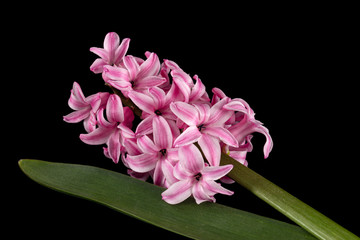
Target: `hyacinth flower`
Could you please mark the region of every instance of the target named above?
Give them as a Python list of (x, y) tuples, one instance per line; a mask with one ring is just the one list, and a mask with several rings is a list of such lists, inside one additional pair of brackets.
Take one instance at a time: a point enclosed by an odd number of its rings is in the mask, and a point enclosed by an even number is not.
[(117, 65), (121, 63), (129, 47), (130, 39), (126, 38), (120, 43), (120, 39), (117, 33), (111, 32), (106, 35), (104, 42), (104, 48), (93, 47), (89, 50), (94, 53), (101, 58), (96, 59), (90, 67), (90, 70), (96, 73), (102, 73), (105, 66), (109, 65), (110, 66)]
[[(358, 239), (357, 237), (329, 219), (248, 168), (247, 154), (253, 150), (252, 139), (255, 133), (262, 133), (266, 139), (263, 149), (264, 157), (268, 158), (273, 146), (273, 141), (268, 130), (260, 121), (256, 120), (254, 111), (245, 100), (238, 98), (231, 99), (219, 88), (212, 88), (213, 95), (210, 99), (203, 81), (195, 74), (192, 79), (176, 62), (164, 59), (162, 63), (154, 52), (145, 52), (146, 59), (127, 54), (130, 40), (126, 37), (120, 44), (120, 37), (112, 31), (105, 36), (103, 48), (94, 47), (89, 50), (99, 56), (89, 69), (98, 74), (109, 88), (109, 92), (101, 92), (85, 97), (78, 83), (74, 81), (68, 104), (73, 112), (63, 117), (65, 122), (76, 123), (83, 121), (85, 133), (80, 134), (80, 140), (89, 145), (102, 145), (103, 153), (116, 164), (123, 164), (131, 178), (116, 173), (87, 166), (60, 164), (50, 164), (45, 162), (21, 160), (19, 163), (24, 172), (43, 185), (95, 201), (169, 230), (194, 238), (207, 239), (261, 239), (271, 235), (272, 239), (315, 239), (310, 235), (298, 228), (222, 206), (214, 204), (216, 194), (231, 196), (235, 193), (222, 186), (226, 183), (238, 183), (288, 217), (316, 237), (323, 239)], [(143, 181), (152, 182), (156, 187)], [(266, 233), (260, 234), (259, 229)]]
[(63, 117), (63, 120), (69, 123), (77, 123), (83, 121), (85, 130), (88, 132), (92, 132), (95, 128), (96, 122), (95, 114), (101, 106), (103, 106), (106, 102), (110, 93), (106, 93), (108, 92), (94, 94), (89, 96), (85, 98), (85, 97), (80, 86), (77, 82), (73, 82), (73, 87), (71, 91), (71, 95), (67, 104), (75, 111)]
[(232, 196), (233, 192), (224, 188), (218, 183), (214, 181), (219, 179), (229, 173), (233, 167), (232, 165), (218, 166), (217, 167), (211, 166), (205, 166), (203, 158), (198, 148), (193, 145), (188, 145), (185, 147), (180, 148), (178, 156), (179, 160), (174, 169), (174, 176), (179, 180), (170, 186), (166, 191), (162, 193), (162, 199), (171, 204), (177, 204), (183, 201), (192, 195), (195, 199), (196, 203), (200, 204), (205, 201), (215, 202), (214, 194), (219, 193)]
[[(240, 142), (244, 142), (248, 136), (255, 132), (262, 133), (266, 138), (266, 142), (263, 149), (264, 153), (264, 158), (267, 158), (273, 147), (273, 142), (268, 129), (259, 121), (255, 119), (253, 110), (250, 107), (244, 100), (240, 99), (234, 99), (228, 103), (224, 106), (224, 110), (225, 109), (237, 111), (244, 113), (237, 118), (239, 118), (238, 122), (234, 124), (230, 127), (228, 129), (236, 139)], [(249, 140), (245, 141), (249, 143)]]
[(174, 114), (188, 126), (180, 136), (176, 139), (174, 145), (180, 147), (198, 142), (208, 162), (213, 166), (219, 166), (221, 153), (220, 140), (224, 143), (233, 147), (238, 147), (238, 142), (232, 134), (226, 129), (224, 127), (225, 122), (229, 119), (232, 114), (232, 112), (223, 108), (227, 100), (225, 99), (220, 101), (211, 107), (207, 104), (197, 105), (192, 105), (181, 102), (176, 102), (171, 104), (170, 107)]
[(128, 97), (129, 92), (136, 91), (140, 92), (147, 89), (151, 87), (159, 86), (165, 82), (165, 79), (158, 74), (160, 70), (160, 63), (157, 55), (153, 53), (148, 53), (145, 61), (140, 60), (132, 56), (125, 56), (123, 59), (123, 63), (124, 67), (112, 66), (108, 65), (104, 67), (104, 79), (106, 83), (121, 91), (124, 96)]
[(122, 147), (121, 144), (122, 139), (121, 132), (119, 125), (124, 125), (131, 128), (134, 116), (131, 110), (127, 107), (123, 107), (119, 96), (113, 94), (109, 96), (106, 106), (106, 111), (107, 121), (104, 117), (104, 108), (100, 109), (97, 113), (97, 120), (99, 127), (93, 131), (87, 134), (81, 134), (80, 139), (85, 143), (92, 145), (98, 145), (106, 143), (108, 147), (107, 152), (111, 159), (116, 163), (118, 163), (120, 156)]
[(176, 116), (174, 114), (170, 109), (169, 105), (174, 99), (171, 92), (165, 93), (165, 91), (158, 87), (153, 87), (142, 93), (134, 91), (129, 93), (129, 97), (138, 107), (142, 112), (141, 118), (144, 119), (139, 124), (136, 130), (138, 134), (142, 135), (151, 133), (153, 128), (153, 119), (157, 117), (157, 116), (161, 116), (165, 118), (171, 124), (170, 120), (176, 120)]

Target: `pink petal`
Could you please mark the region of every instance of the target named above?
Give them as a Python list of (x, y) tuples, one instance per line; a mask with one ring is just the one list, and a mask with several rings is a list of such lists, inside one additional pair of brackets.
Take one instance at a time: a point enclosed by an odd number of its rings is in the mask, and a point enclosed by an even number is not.
[(130, 82), (129, 74), (127, 70), (123, 68), (119, 67), (109, 66), (111, 65), (105, 65), (104, 68), (105, 76), (113, 80)]
[(164, 175), (162, 170), (161, 163), (164, 161), (157, 161), (154, 171), (153, 176), (153, 180), (154, 184), (158, 186), (165, 187), (165, 175)]
[(127, 90), (131, 89), (131, 83), (127, 81), (121, 80), (117, 81), (119, 80), (114, 80), (108, 79), (110, 80), (106, 80), (106, 83), (115, 88), (122, 91), (123, 94), (125, 95), (124, 91), (129, 91)]
[(210, 112), (210, 116), (208, 124), (207, 122), (208, 125), (219, 126), (223, 126), (226, 121), (231, 117), (233, 113), (235, 112), (224, 109), (223, 108), (223, 107), (227, 102), (229, 100), (228, 98), (224, 98), (211, 107)]
[(143, 62), (140, 66), (140, 68), (137, 77), (139, 79), (144, 78), (148, 76), (157, 75), (159, 72), (160, 68), (160, 64), (158, 56), (154, 53), (151, 53), (145, 62)]
[(148, 77), (141, 78), (137, 78), (136, 82), (134, 84), (134, 88), (137, 89), (149, 88), (161, 85), (162, 84), (167, 81), (166, 80), (166, 79), (160, 76), (146, 76)]
[(180, 67), (175, 62), (170, 60), (164, 59), (163, 61), (165, 66), (170, 69), (172, 70), (176, 69), (180, 69)]
[(199, 116), (198, 125), (204, 123), (208, 122), (209, 121), (210, 113), (210, 106), (207, 104), (197, 104), (195, 105), (194, 105), (198, 112)]
[(219, 180), (223, 183), (228, 184), (232, 184), (236, 182), (232, 179), (226, 176), (223, 177)]
[(196, 74), (194, 77), (195, 80), (196, 78), (196, 82), (193, 88), (192, 88), (189, 101), (191, 102), (192, 101), (200, 99), (204, 94), (205, 92), (205, 86), (198, 77)]
[[(167, 121), (170, 127), (173, 137), (173, 139), (176, 139), (180, 134), (180, 130), (177, 126), (175, 121), (173, 120), (169, 120), (167, 117)], [(166, 115), (167, 114), (162, 114), (165, 115)], [(167, 116), (163, 116), (165, 117)]]
[(66, 122), (71, 123), (77, 123), (85, 119), (89, 116), (91, 110), (90, 106), (89, 108), (86, 108), (72, 112), (69, 114), (65, 116), (63, 116), (63, 120)]
[(221, 184), (217, 183), (214, 181), (203, 181), (203, 183), (202, 185), (205, 191), (206, 192), (215, 194), (218, 193), (231, 196), (232, 194), (233, 196), (234, 192), (227, 189), (221, 186)]
[(90, 50), (92, 52), (99, 56), (104, 62), (108, 63), (108, 53), (105, 49), (96, 47), (91, 47)]
[(152, 124), (153, 118), (155, 116), (149, 116), (141, 121), (138, 125), (136, 129), (136, 134), (140, 136), (147, 134), (149, 134), (153, 132)]
[(235, 111), (237, 111), (245, 113), (245, 114), (248, 113), (248, 108), (247, 110), (246, 105), (242, 104), (244, 103), (238, 99), (234, 99), (228, 103), (225, 106), (224, 104), (224, 109)]
[(175, 84), (182, 94), (184, 98), (184, 102), (189, 102), (190, 94), (191, 90), (188, 84), (184, 81), (182, 80), (184, 79), (177, 78), (173, 78), (173, 83)]
[(256, 129), (256, 132), (263, 133), (266, 138), (266, 143), (265, 143), (263, 148), (264, 156), (265, 159), (268, 158), (269, 155), (273, 147), (273, 142), (271, 137), (267, 128), (261, 125)]
[(135, 139), (135, 133), (127, 126), (123, 124), (121, 124), (117, 127), (121, 130), (121, 133), (124, 138), (124, 139), (129, 140)]
[(154, 104), (156, 109), (160, 109), (159, 108), (164, 106), (166, 101), (166, 96), (164, 90), (161, 89), (161, 88), (154, 86), (156, 87), (152, 87), (148, 90), (151, 95), (151, 96), (153, 99), (155, 104)]
[(109, 138), (107, 142), (108, 148), (108, 154), (113, 161), (117, 164), (119, 160), (121, 152), (120, 135), (120, 130), (116, 130)]
[(124, 120), (124, 112), (121, 100), (119, 96), (115, 94), (111, 94), (109, 98), (108, 99), (106, 107), (106, 113), (107, 117), (110, 122), (117, 122), (117, 123), (125, 121)]
[[(109, 55), (113, 55), (112, 56), (109, 60), (111, 63), (114, 59), (115, 51), (118, 47), (120, 42), (120, 39), (117, 33), (113, 32), (109, 32), (105, 37), (103, 45), (104, 45), (104, 49), (108, 52)], [(113, 64), (112, 62), (111, 64)]]
[(192, 173), (190, 173), (184, 169), (184, 167), (180, 164), (178, 163), (174, 166), (173, 171), (174, 177), (178, 179), (179, 180), (186, 180), (192, 178), (194, 178), (194, 174)]
[(154, 184), (160, 186), (164, 187), (168, 187), (178, 181), (173, 175), (173, 168), (174, 168), (169, 161), (165, 160), (162, 160), (158, 161), (154, 170), (153, 177)]
[(229, 156), (231, 157), (242, 164), (247, 167), (248, 165), (248, 163), (246, 159), (247, 151), (230, 151)]
[(198, 140), (198, 144), (199, 144), (208, 162), (213, 166), (219, 166), (220, 162), (221, 152), (219, 140), (207, 134), (202, 134), (202, 137)]
[(212, 91), (214, 95), (220, 99), (226, 98), (227, 97), (226, 95), (221, 89), (217, 88), (213, 88)]
[(171, 72), (171, 77), (172, 75), (173, 79), (178, 79), (183, 82), (187, 84), (189, 86), (190, 86), (194, 83), (193, 82), (190, 76), (182, 70), (179, 68), (175, 69), (174, 68)]
[(83, 124), (85, 129), (88, 133), (94, 131), (96, 129), (97, 119), (96, 121), (96, 116), (94, 112), (90, 111), (89, 117), (85, 118)]
[(167, 149), (172, 147), (173, 143), (173, 138), (171, 130), (169, 125), (166, 120), (162, 117), (161, 116), (157, 116), (153, 118), (153, 124), (152, 122), (153, 127), (153, 131), (154, 143), (161, 149)]
[(234, 136), (226, 129), (222, 127), (206, 127), (202, 132), (218, 138), (223, 142), (228, 145), (235, 147), (238, 147), (238, 142)]
[(201, 134), (196, 126), (190, 126), (192, 127), (188, 127), (179, 137), (178, 136), (174, 142), (174, 146), (177, 147), (188, 145), (193, 143), (197, 141), (201, 138), (202, 134)]
[(153, 142), (147, 135), (145, 135), (137, 139), (137, 143), (139, 148), (141, 149), (143, 153), (155, 154), (159, 153), (159, 151), (163, 148), (160, 148), (156, 145)]
[(106, 143), (111, 134), (115, 131), (114, 130), (113, 128), (109, 128), (99, 127), (90, 133), (86, 134), (80, 134), (80, 139), (85, 143), (91, 145), (98, 145)]
[(128, 107), (124, 107), (123, 109), (124, 115), (124, 119), (122, 123), (126, 126), (130, 128), (132, 128), (134, 118), (135, 118), (133, 111)]
[(90, 67), (90, 70), (96, 74), (104, 72), (103, 71), (103, 69), (105, 65), (108, 65), (107, 61), (106, 61), (101, 58), (97, 58), (92, 64)]
[(193, 184), (191, 180), (184, 180), (175, 183), (171, 185), (168, 189), (161, 194), (163, 200), (170, 204), (177, 204), (183, 201), (189, 197), (191, 196), (191, 189)]
[(129, 169), (128, 168), (127, 173), (132, 177), (138, 179), (142, 181), (146, 181), (148, 179), (149, 175), (149, 173), (139, 173)]
[(142, 154), (142, 153), (137, 144), (137, 141), (135, 140), (129, 139), (125, 139), (123, 142), (124, 148), (125, 146), (126, 152), (130, 155), (138, 155)]
[(201, 172), (204, 179), (205, 180), (217, 180), (226, 175), (232, 170), (233, 166), (234, 165), (224, 165), (222, 166), (215, 166), (217, 167), (212, 166), (208, 166), (204, 168), (202, 172)]
[(117, 123), (113, 122), (108, 122), (105, 118), (103, 112), (104, 112), (104, 108), (101, 108), (97, 113), (97, 119), (98, 125), (105, 128), (109, 128), (114, 129), (112, 128), (116, 127)]
[(203, 170), (204, 166), (204, 161), (202, 156), (199, 150), (195, 145), (191, 144), (190, 145), (179, 148), (178, 155), (179, 153), (179, 163), (186, 171), (195, 175), (199, 173)]
[(173, 77), (173, 81), (178, 88), (181, 92), (184, 97), (184, 101), (187, 102), (189, 102), (189, 100), (191, 92), (191, 87), (193, 86), (193, 82), (189, 75), (180, 69), (173, 69), (175, 70), (171, 71), (171, 76)]
[(100, 92), (95, 94), (94, 94), (87, 97), (85, 100), (91, 107), (93, 112), (96, 112), (99, 108), (101, 104), (102, 98), (101, 99), (101, 94)]
[(175, 177), (173, 173), (173, 169), (174, 169), (173, 165), (167, 160), (162, 160), (161, 163), (161, 167), (163, 174), (164, 175), (166, 180), (165, 185), (165, 187), (168, 187), (178, 181)]
[(212, 196), (208, 196), (210, 195), (206, 194), (200, 182), (198, 182), (193, 186), (192, 190), (192, 194), (195, 199), (196, 203), (199, 204), (205, 201), (215, 202), (215, 198)]
[(262, 125), (259, 121), (252, 119), (254, 120), (249, 120), (247, 116), (245, 119), (244, 119), (240, 122), (230, 127), (229, 130), (238, 140), (239, 142), (243, 142), (250, 133), (256, 132), (263, 133), (266, 138), (266, 142), (264, 146), (264, 157), (267, 158), (272, 149), (273, 145), (273, 142), (271, 137), (267, 128), (263, 126)]
[(85, 107), (89, 106), (89, 105), (86, 101), (86, 99), (79, 84), (76, 82), (73, 83), (73, 88), (72, 88), (70, 97), (68, 103), (71, 108), (75, 110), (79, 110)]
[(197, 125), (199, 122), (199, 114), (196, 108), (193, 106), (187, 103), (181, 102), (175, 102), (170, 104), (170, 108), (175, 115), (188, 125), (191, 126)]
[(129, 97), (141, 110), (146, 112), (150, 114), (154, 114), (155, 110), (155, 104), (153, 99), (149, 96), (139, 92), (133, 91), (128, 94)]
[(179, 159), (178, 154), (178, 148), (169, 148), (171, 149), (167, 149), (166, 158), (168, 160), (175, 165), (175, 163), (177, 163)]
[(134, 80), (139, 70), (139, 66), (135, 58), (134, 57), (129, 55), (124, 57), (123, 62), (128, 71), (130, 79), (133, 80)]
[(128, 155), (127, 158), (127, 162), (130, 168), (135, 171), (141, 173), (149, 172), (150, 171), (154, 169), (158, 160), (154, 154), (149, 154), (145, 153), (143, 154), (142, 154), (134, 156)]
[(124, 38), (126, 39), (123, 39), (120, 45), (116, 50), (115, 53), (115, 57), (114, 62), (115, 64), (119, 64), (128, 51), (130, 40), (129, 38)]

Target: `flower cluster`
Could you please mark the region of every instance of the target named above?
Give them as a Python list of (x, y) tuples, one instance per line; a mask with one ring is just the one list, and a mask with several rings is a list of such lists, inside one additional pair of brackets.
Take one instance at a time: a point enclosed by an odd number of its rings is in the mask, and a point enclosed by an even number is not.
[[(120, 161), (129, 169), (127, 174), (142, 180), (152, 179), (154, 184), (167, 188), (162, 194), (162, 199), (171, 204), (180, 203), (192, 195), (198, 204), (205, 201), (215, 202), (214, 194), (233, 195), (232, 191), (225, 189), (217, 180), (226, 183), (233, 181), (225, 175), (231, 171), (232, 165), (220, 165), (221, 154), (227, 154), (247, 167), (246, 155), (252, 148), (251, 140), (253, 132), (259, 132), (265, 135), (264, 154), (267, 158), (272, 148), (272, 140), (267, 129), (259, 121), (255, 120), (253, 111), (245, 101), (239, 98), (232, 99), (228, 97), (219, 88), (214, 88), (210, 99), (203, 83), (197, 75), (192, 78), (173, 61), (164, 59), (162, 63), (154, 52), (145, 52), (145, 59), (126, 54), (131, 40), (127, 38), (121, 41), (117, 33), (111, 32), (106, 35), (103, 48), (90, 48), (90, 51), (99, 56), (89, 68), (96, 74), (101, 74), (105, 84), (112, 89), (113, 93), (101, 92), (85, 97), (79, 84), (74, 82), (68, 104), (74, 111), (64, 117), (64, 121), (71, 123), (83, 122), (86, 133), (80, 135), (80, 139), (86, 144), (103, 146), (104, 155), (116, 163)], [(142, 121), (136, 126), (132, 126), (136, 116)], [(135, 108), (140, 109), (135, 117)]]

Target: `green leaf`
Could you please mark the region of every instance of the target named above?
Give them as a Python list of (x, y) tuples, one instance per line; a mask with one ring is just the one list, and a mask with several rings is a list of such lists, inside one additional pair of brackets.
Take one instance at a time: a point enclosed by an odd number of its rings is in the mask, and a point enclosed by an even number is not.
[(38, 183), (55, 190), (94, 201), (131, 216), (154, 225), (194, 239), (228, 239), (260, 240), (271, 239), (277, 240), (286, 239), (315, 239), (311, 235), (299, 227), (289, 224), (218, 204), (208, 202), (197, 205), (193, 199), (189, 199), (178, 205), (169, 205), (160, 198), (164, 189), (122, 174), (91, 166), (60, 163), (54, 163), (37, 160), (20, 160), (19, 164), (24, 173)]
[(338, 240), (342, 239), (351, 240), (360, 240), (357, 236), (347, 230), (311, 207), (285, 191), (279, 187), (250, 169), (244, 166), (227, 155), (222, 153), (221, 162), (222, 165), (233, 164), (233, 170), (227, 175), (264, 201), (289, 218), (319, 239), (330, 240)]

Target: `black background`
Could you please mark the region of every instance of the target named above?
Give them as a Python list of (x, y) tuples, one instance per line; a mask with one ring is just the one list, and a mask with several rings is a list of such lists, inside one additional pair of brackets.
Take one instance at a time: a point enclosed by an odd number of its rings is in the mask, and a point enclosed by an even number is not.
[[(257, 117), (269, 130), (274, 142), (274, 148), (268, 159), (264, 160), (262, 150), (265, 139), (260, 133), (253, 137), (254, 151), (248, 154), (249, 167), (356, 234), (360, 235), (358, 222), (352, 220), (360, 214), (358, 187), (358, 91), (358, 75), (353, 75), (355, 65), (353, 17), (335, 6), (331, 9), (321, 6), (315, 10), (311, 7), (299, 10), (290, 6), (287, 10), (270, 11), (266, 6), (260, 11), (258, 6), (230, 11), (234, 6), (216, 7), (208, 11), (186, 6), (178, 12), (176, 6), (163, 10), (139, 12), (136, 8), (120, 8), (116, 11), (110, 6), (94, 6), (86, 10), (58, 9), (54, 6), (49, 11), (15, 15), (22, 18), (21, 22), (5, 28), (3, 49), (6, 63), (3, 67), (2, 92), (2, 135), (6, 144), (3, 150), (3, 160), (9, 168), (3, 166), (6, 206), (11, 214), (5, 223), (18, 228), (13, 234), (26, 234), (46, 239), (50, 235), (87, 237), (97, 235), (104, 239), (114, 236), (122, 237), (130, 232), (135, 239), (145, 234), (163, 239), (182, 239), (177, 235), (155, 227), (91, 202), (65, 195), (41, 186), (26, 177), (17, 166), (17, 160), (25, 158), (92, 165), (123, 172), (125, 168), (104, 157), (100, 146), (89, 146), (79, 140), (78, 135), (84, 132), (82, 124), (70, 124), (63, 122), (62, 117), (72, 111), (67, 105), (73, 81), (77, 81), (81, 85), (85, 96), (107, 90), (100, 75), (90, 73), (89, 66), (98, 57), (89, 51), (90, 46), (102, 47), (103, 40), (107, 32), (115, 31), (123, 38), (131, 38), (128, 54), (144, 57), (145, 51), (156, 52), (160, 59), (172, 59), (191, 75), (198, 74), (210, 95), (212, 87), (219, 87), (230, 97), (239, 97), (245, 99), (255, 111)], [(235, 191), (233, 196), (216, 196), (218, 202), (241, 209), (287, 222), (292, 222), (241, 187), (235, 184), (227, 187)], [(105, 11), (109, 11), (108, 16), (99, 16)], [(92, 18), (84, 17), (87, 12)]]

